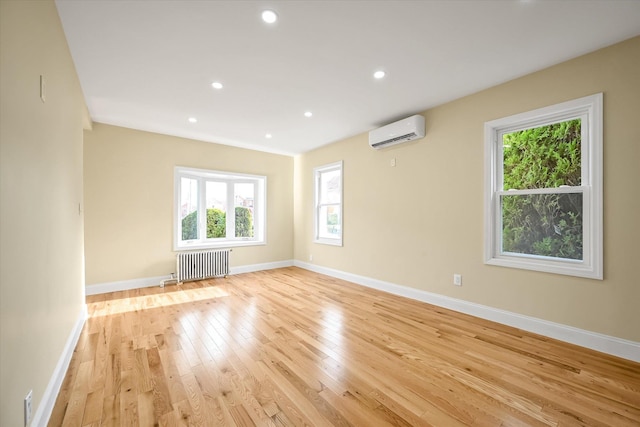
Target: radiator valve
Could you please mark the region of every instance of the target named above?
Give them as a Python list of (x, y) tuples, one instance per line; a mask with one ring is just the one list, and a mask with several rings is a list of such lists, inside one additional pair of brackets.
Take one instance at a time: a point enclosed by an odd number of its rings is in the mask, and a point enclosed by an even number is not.
[(161, 288), (163, 288), (167, 285), (170, 285), (177, 284), (176, 273), (170, 273), (170, 278), (168, 279), (163, 280), (160, 285)]

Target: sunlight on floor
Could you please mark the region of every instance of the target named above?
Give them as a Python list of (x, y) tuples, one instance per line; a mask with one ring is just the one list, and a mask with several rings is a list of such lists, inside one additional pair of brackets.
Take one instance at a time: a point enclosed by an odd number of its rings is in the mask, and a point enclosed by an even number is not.
[(110, 315), (168, 306), (224, 297), (229, 296), (229, 294), (224, 287), (212, 286), (198, 288), (184, 289), (151, 295), (139, 296), (135, 296), (111, 300), (87, 303), (87, 309), (90, 317)]

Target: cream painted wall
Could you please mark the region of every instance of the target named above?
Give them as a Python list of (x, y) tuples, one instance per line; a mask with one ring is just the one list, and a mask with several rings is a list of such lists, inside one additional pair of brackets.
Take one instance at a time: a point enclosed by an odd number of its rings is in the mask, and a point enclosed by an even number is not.
[(175, 271), (175, 254), (173, 250), (173, 211), (174, 166), (182, 166), (267, 176), (267, 245), (234, 248), (231, 259), (232, 267), (291, 260), (293, 252), (293, 182), (293, 158), (238, 148), (94, 123), (93, 130), (85, 132), (85, 217), (86, 281), (88, 285), (168, 275)]
[[(29, 390), (33, 389), (33, 408), (34, 416), (69, 337), (84, 308), (83, 233), (83, 218), (77, 206), (82, 203), (82, 138), (83, 116), (86, 111), (80, 87), (58, 15), (53, 1), (2, 1), (0, 8), (0, 215), (0, 426), (23, 426), (23, 400)], [(46, 103), (42, 103), (39, 96), (39, 79), (41, 74), (46, 78)]]
[[(625, 339), (640, 341), (640, 280), (636, 272), (640, 243), (640, 202), (637, 186), (640, 181), (640, 36), (630, 40), (424, 112), (428, 133), (425, 139), (380, 151), (369, 148), (365, 133), (296, 157), (294, 169), (295, 181), (295, 259), (309, 263), (310, 254), (318, 265), (510, 311)], [(483, 126), (486, 121), (592, 94), (604, 92), (604, 280), (600, 281), (483, 265)], [(344, 159), (344, 248), (312, 243), (313, 193), (312, 168)], [(453, 273), (463, 274), (463, 287), (453, 287)], [(390, 167), (391, 158), (397, 159), (397, 167)]]

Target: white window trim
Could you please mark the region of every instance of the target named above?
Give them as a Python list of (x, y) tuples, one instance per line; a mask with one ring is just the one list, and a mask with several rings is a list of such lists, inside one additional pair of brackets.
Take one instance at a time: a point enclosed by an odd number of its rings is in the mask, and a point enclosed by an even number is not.
[[(176, 166), (174, 170), (174, 213), (173, 224), (174, 236), (173, 251), (182, 251), (204, 249), (225, 248), (262, 245), (266, 245), (266, 223), (267, 207), (266, 202), (267, 180), (266, 176), (254, 175)], [(182, 232), (180, 222), (180, 181), (182, 177), (199, 179), (203, 182), (210, 179), (232, 182), (251, 182), (257, 185), (257, 193), (254, 198), (254, 237), (207, 239), (202, 239), (185, 242), (181, 240)], [(226, 215), (226, 226), (228, 230), (235, 230), (235, 215)], [(199, 192), (199, 210), (205, 211), (204, 192)], [(199, 214), (199, 221), (206, 221), (206, 215)]]
[[(597, 279), (603, 280), (603, 198), (602, 194), (603, 164), (603, 94), (599, 93), (594, 95), (491, 121), (485, 123), (485, 173), (484, 190), (485, 194), (484, 207), (485, 212), (484, 231), (485, 241), (484, 256), (486, 264)], [(501, 253), (501, 218), (499, 205), (502, 188), (501, 164), (503, 155), (500, 135), (517, 130), (533, 128), (574, 118), (582, 118), (582, 186), (556, 189), (555, 193), (566, 192), (581, 192), (583, 196), (583, 260), (570, 260), (521, 254)], [(509, 194), (517, 194), (519, 191), (510, 191)]]
[[(333, 163), (317, 167), (313, 169), (314, 189), (314, 220), (313, 224), (314, 228), (314, 238), (313, 242), (323, 244), (338, 246), (343, 246), (344, 219), (343, 214), (343, 187), (344, 177), (343, 162), (339, 161)], [(319, 191), (320, 175), (323, 173), (332, 171), (334, 170), (340, 170), (340, 218), (341, 224), (339, 237), (335, 238), (323, 238), (319, 237), (319, 215), (318, 215), (320, 207), (319, 202)]]

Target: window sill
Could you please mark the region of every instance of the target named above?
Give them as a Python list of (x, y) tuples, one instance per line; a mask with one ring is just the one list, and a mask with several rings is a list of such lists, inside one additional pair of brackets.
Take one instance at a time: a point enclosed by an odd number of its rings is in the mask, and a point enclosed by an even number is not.
[(230, 241), (228, 240), (223, 242), (209, 243), (196, 243), (189, 245), (178, 246), (174, 246), (174, 251), (178, 252), (181, 251), (199, 250), (210, 249), (214, 249), (229, 248), (251, 246), (261, 246), (266, 245), (266, 241)]
[(315, 239), (312, 243), (323, 244), (333, 246), (337, 246), (341, 247), (343, 246), (342, 239)]
[(527, 259), (523, 257), (502, 257), (498, 258), (491, 258), (486, 260), (484, 264), (511, 268), (515, 268), (543, 272), (550, 273), (601, 280), (603, 280), (603, 276), (601, 272), (586, 264), (580, 261), (556, 261), (536, 259)]

